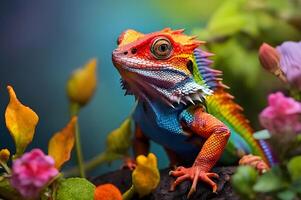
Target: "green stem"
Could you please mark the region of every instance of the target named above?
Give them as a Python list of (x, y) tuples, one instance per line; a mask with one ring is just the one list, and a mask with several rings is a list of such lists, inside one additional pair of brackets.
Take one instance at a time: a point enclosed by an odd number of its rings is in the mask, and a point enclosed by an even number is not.
[[(106, 152), (102, 152), (94, 157), (92, 159), (85, 163), (79, 161), (79, 167), (75, 167), (63, 173), (66, 177), (75, 176), (79, 174), (79, 173), (82, 174), (82, 172), (89, 171), (101, 164), (112, 161), (118, 159), (120, 159), (124, 156), (120, 155), (113, 155)], [(76, 115), (77, 115), (80, 108), (79, 104), (74, 103), (70, 103), (70, 110), (71, 116)], [(77, 155), (81, 154), (81, 149), (80, 142), (77, 142), (76, 148), (77, 150)], [(136, 101), (131, 111), (129, 116), (132, 116), (137, 106), (138, 102)], [(76, 130), (76, 141), (80, 141), (79, 134), (78, 125), (77, 123)]]
[(135, 193), (135, 189), (133, 185), (129, 188), (131, 189), (128, 189), (125, 193), (124, 192), (122, 196), (123, 198), (121, 199), (125, 200), (129, 200), (133, 198), (131, 197), (133, 197)]
[[(76, 150), (77, 158), (80, 174), (81, 177), (85, 178), (84, 161), (81, 146), (80, 133), (78, 120), (75, 125), (75, 134)], [(71, 117), (77, 115), (78, 115), (80, 109), (80, 105), (76, 103), (71, 102), (70, 107), (70, 113)]]
[(2, 161), (0, 161), (0, 164), (7, 173), (7, 174), (11, 174), (11, 171), (7, 164), (8, 163), (6, 163)]
[[(120, 159), (124, 156), (120, 155), (116, 155), (108, 154), (107, 152), (103, 152), (101, 153), (90, 160), (84, 164), (84, 167), (85, 171), (89, 171), (93, 169), (101, 164), (108, 162), (110, 162), (117, 159)], [(75, 167), (71, 169), (63, 173), (65, 177), (76, 176), (80, 171), (81, 170), (77, 167)]]

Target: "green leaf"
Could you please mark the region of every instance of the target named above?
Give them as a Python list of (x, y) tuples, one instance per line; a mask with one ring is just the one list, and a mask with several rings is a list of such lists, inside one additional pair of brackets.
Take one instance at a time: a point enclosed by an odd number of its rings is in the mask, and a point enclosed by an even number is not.
[(247, 33), (252, 36), (255, 37), (256, 37), (260, 34), (259, 30), (258, 21), (257, 15), (254, 14), (256, 13), (251, 12), (247, 12), (249, 13), (244, 14), (245, 20), (246, 21), (245, 25), (242, 29), (243, 32)]
[(15, 190), (10, 184), (7, 178), (5, 178), (0, 181), (0, 196), (6, 199), (13, 200), (21, 200), (23, 199), (18, 192), (18, 191)]
[(123, 155), (127, 154), (128, 151), (131, 146), (131, 118), (127, 118), (121, 125), (120, 127), (112, 131), (107, 137), (107, 142), (106, 140), (107, 147), (106, 151), (109, 153)]
[(261, 12), (260, 21), (258, 21), (259, 25), (260, 26), (262, 31), (261, 34), (261, 38), (264, 38), (264, 41), (268, 43), (272, 43), (277, 44), (284, 42), (282, 41), (296, 40), (300, 40), (300, 31), (299, 31), (294, 27), (283, 20), (281, 20)]
[(277, 11), (280, 12), (287, 11), (289, 8), (291, 3), (290, 1), (282, 0), (268, 0), (266, 1), (267, 5), (268, 8), (273, 10), (277, 12)]
[(236, 173), (232, 176), (232, 180), (231, 180), (233, 188), (236, 189), (234, 190), (245, 198), (243, 199), (254, 199), (256, 194), (255, 193), (252, 189), (252, 188), (256, 181), (258, 175), (255, 169), (249, 166), (240, 166), (239, 168), (238, 166)]
[(166, 1), (158, 0), (153, 0), (151, 1), (144, 1), (149, 3), (149, 5), (155, 13), (159, 13), (157, 14), (163, 17), (160, 18), (167, 20), (169, 25), (172, 26), (172, 25), (189, 27), (193, 25), (200, 25), (200, 22), (206, 22), (210, 16), (214, 13), (216, 9), (224, 0), (211, 0), (210, 3), (204, 3), (204, 1), (188, 0), (182, 1), (184, 0), (164, 0)]
[(299, 144), (301, 141), (301, 134), (298, 134), (296, 137), (296, 140)]
[(58, 187), (57, 193), (56, 200), (93, 200), (94, 198), (94, 194), (95, 186), (87, 180), (83, 178), (69, 178), (61, 181)]
[(287, 167), (293, 181), (300, 179), (301, 179), (301, 156), (296, 156), (291, 159), (290, 160), (287, 165)]
[(273, 169), (264, 174), (260, 177), (259, 178), (253, 188), (255, 192), (271, 192), (279, 190), (285, 187), (285, 182), (282, 180), (281, 175), (278, 168), (273, 168)]
[(258, 131), (253, 134), (253, 137), (258, 140), (263, 140), (271, 138), (271, 135), (267, 129), (262, 130)]
[(300, 194), (301, 194), (301, 179), (299, 179), (295, 181), (291, 184), (291, 189), (296, 192)]
[(224, 79), (231, 74), (231, 78), (234, 78), (242, 80), (251, 88), (258, 84), (258, 76), (260, 69), (258, 58), (257, 51), (252, 51), (245, 48), (242, 43), (239, 39), (232, 38), (222, 43), (216, 43), (211, 45), (211, 51), (215, 53), (219, 57), (216, 57), (216, 66), (220, 67), (222, 71), (227, 71), (228, 74), (225, 73)]
[(294, 199), (296, 195), (295, 192), (294, 192), (290, 190), (284, 190), (286, 191), (279, 192), (277, 195), (277, 197), (281, 200), (292, 200)]
[(247, 22), (246, 16), (242, 10), (242, 6), (245, 4), (246, 0), (227, 0), (218, 8), (211, 18), (209, 22), (207, 27), (208, 31), (212, 34), (213, 37), (220, 37), (234, 34), (235, 33), (241, 31), (244, 26), (246, 26)]

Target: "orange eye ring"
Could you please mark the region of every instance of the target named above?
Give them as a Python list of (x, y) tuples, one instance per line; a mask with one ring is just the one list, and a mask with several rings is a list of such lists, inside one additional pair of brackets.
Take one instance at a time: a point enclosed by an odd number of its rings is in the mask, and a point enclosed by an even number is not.
[(171, 56), (172, 48), (171, 42), (166, 38), (165, 37), (161, 37), (157, 39), (153, 42), (153, 43), (151, 47), (151, 51), (153, 55), (156, 59), (161, 59), (159, 60), (167, 59)]

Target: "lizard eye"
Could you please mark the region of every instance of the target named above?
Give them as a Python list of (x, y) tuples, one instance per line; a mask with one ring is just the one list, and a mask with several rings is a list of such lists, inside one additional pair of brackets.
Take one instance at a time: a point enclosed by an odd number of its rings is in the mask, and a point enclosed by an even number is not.
[(167, 38), (157, 38), (153, 43), (151, 47), (151, 51), (154, 57), (158, 59), (166, 59), (170, 57), (172, 50), (172, 46), (170, 42)]

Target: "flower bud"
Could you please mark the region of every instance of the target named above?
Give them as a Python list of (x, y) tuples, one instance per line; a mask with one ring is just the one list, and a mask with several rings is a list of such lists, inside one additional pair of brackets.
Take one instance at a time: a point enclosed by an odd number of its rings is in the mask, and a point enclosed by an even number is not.
[(5, 162), (5, 164), (8, 160), (10, 156), (10, 151), (7, 149), (1, 149), (0, 152), (0, 161)]
[(281, 80), (286, 82), (286, 79), (283, 72), (280, 67), (280, 55), (278, 51), (276, 49), (269, 45), (265, 43), (263, 43), (260, 48), (259, 51), (259, 60), (262, 66), (263, 67), (268, 71), (272, 73), (281, 79)]
[(97, 63), (96, 59), (92, 59), (82, 68), (76, 70), (70, 77), (67, 83), (67, 94), (71, 102), (76, 103), (82, 106), (88, 103), (94, 94), (97, 86)]

